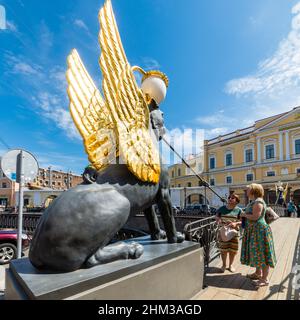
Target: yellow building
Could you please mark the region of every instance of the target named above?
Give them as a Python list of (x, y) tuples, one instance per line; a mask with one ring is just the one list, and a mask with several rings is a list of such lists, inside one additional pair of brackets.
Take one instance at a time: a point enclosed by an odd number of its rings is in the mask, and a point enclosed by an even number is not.
[[(285, 186), (288, 182), (288, 200), (292, 197), (297, 204), (300, 204), (300, 107), (296, 107), (291, 111), (256, 121), (253, 126), (236, 131), (204, 142), (204, 169), (202, 176), (213, 186), (221, 187), (224, 186), (230, 186), (230, 191), (234, 191), (241, 197), (241, 201), (244, 205), (248, 202), (245, 191), (247, 185), (253, 182), (261, 183), (265, 190), (265, 200), (269, 203), (274, 203), (276, 199), (275, 184), (281, 181)], [(192, 178), (186, 175), (182, 164), (170, 166), (169, 171), (172, 187), (185, 187), (196, 186), (198, 182), (197, 178)]]

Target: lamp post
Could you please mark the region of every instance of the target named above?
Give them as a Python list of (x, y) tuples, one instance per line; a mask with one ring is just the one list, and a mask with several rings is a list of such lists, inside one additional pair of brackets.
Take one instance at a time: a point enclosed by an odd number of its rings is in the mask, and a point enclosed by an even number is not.
[(207, 204), (207, 189), (205, 184), (204, 188), (205, 198), (205, 213), (207, 216), (208, 211)]
[(52, 188), (52, 177), (51, 170), (51, 166), (48, 167), (49, 175), (49, 187)]
[(184, 187), (184, 208), (186, 208), (186, 187)]

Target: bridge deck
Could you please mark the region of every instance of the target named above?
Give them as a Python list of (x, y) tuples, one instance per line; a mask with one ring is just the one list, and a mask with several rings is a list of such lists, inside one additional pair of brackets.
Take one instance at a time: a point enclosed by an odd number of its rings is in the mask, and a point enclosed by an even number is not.
[[(220, 257), (212, 262), (206, 273), (205, 283), (208, 287), (193, 298), (199, 300), (300, 300), (299, 290), (293, 283), (297, 279), (294, 275), (296, 271), (292, 269), (298, 266), (298, 272), (300, 272), (300, 218), (281, 218), (271, 225), (275, 244), (275, 250), (277, 258), (277, 264), (275, 268), (270, 270), (269, 278), (270, 282), (270, 286), (256, 289), (251, 280), (245, 277), (245, 275), (254, 271), (254, 269), (240, 264), (240, 253), (238, 253), (235, 263), (236, 272), (232, 273), (227, 270), (222, 274), (219, 270), (222, 264)], [(298, 287), (300, 286), (300, 280), (298, 280)]]

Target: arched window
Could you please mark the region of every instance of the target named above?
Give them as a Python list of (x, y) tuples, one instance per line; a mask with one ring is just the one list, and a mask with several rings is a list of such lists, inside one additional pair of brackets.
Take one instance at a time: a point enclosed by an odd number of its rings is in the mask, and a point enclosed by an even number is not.
[(254, 160), (254, 146), (253, 144), (249, 144), (244, 146), (244, 162), (246, 163), (253, 162)]
[(216, 168), (216, 159), (215, 155), (210, 155), (209, 158), (209, 169), (211, 169), (211, 170)]
[(227, 150), (225, 153), (225, 158), (224, 160), (226, 168), (228, 166), (232, 166), (233, 164), (233, 151), (231, 150)]

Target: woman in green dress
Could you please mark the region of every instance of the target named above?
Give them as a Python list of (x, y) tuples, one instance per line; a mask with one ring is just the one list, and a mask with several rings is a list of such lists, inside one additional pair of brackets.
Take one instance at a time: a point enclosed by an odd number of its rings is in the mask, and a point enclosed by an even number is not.
[(251, 202), (250, 202), (245, 211), (241, 216), (246, 218), (246, 224), (243, 236), (241, 254), (241, 263), (256, 268), (254, 273), (246, 276), (254, 280), (259, 280), (256, 284), (258, 286), (265, 286), (269, 284), (268, 277), (270, 267), (274, 268), (276, 263), (276, 259), (272, 232), (270, 226), (266, 223), (265, 218), (266, 205), (263, 199), (264, 191), (263, 187), (259, 184), (253, 184), (250, 184), (247, 189), (247, 194)]
[[(240, 219), (240, 215), (242, 211), (237, 205), (240, 201), (239, 197), (235, 194), (231, 194), (228, 198), (228, 204), (219, 208), (216, 215), (217, 223), (221, 225), (226, 225), (239, 231), (239, 227), (241, 224)], [(234, 260), (236, 255), (238, 251), (239, 239), (238, 235), (229, 241), (224, 242), (219, 240), (218, 243), (219, 251), (220, 249), (223, 264), (221, 268), (222, 273), (224, 273), (226, 269), (227, 257), (229, 254), (229, 271), (235, 272), (233, 265)]]

